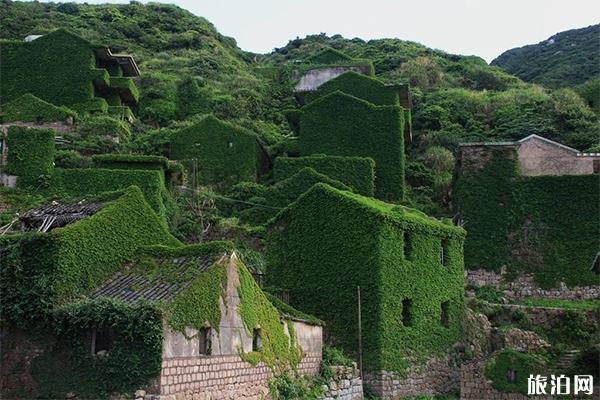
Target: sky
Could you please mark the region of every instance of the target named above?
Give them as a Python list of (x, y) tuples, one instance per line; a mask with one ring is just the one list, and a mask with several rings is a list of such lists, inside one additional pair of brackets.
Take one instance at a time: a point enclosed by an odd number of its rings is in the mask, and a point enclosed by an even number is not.
[[(329, 35), (340, 34), (347, 38), (359, 37), (366, 40), (380, 38), (396, 38), (413, 41), (451, 53), (467, 55), (477, 55), (489, 62), (506, 50), (543, 41), (558, 32), (600, 23), (600, 3), (595, 0), (389, 0), (183, 0), (164, 0), (175, 4), (211, 21), (222, 34), (233, 37), (243, 50), (259, 53), (267, 53), (276, 47), (283, 47), (290, 39), (323, 32)], [(87, 3), (122, 3), (127, 1), (102, 1), (86, 0)]]

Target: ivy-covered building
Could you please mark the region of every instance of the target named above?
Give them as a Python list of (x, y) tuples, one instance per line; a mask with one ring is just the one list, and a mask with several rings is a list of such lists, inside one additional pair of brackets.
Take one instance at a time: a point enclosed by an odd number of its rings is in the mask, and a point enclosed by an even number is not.
[(108, 47), (94, 44), (66, 30), (60, 29), (48, 34), (25, 41), (0, 41), (2, 52), (0, 95), (3, 103), (10, 102), (26, 94), (30, 94), (56, 106), (65, 106), (77, 112), (109, 112), (128, 117), (132, 116), (132, 109), (136, 109), (139, 98), (138, 90), (132, 78), (139, 75), (139, 70), (132, 56), (112, 53)]
[(136, 187), (115, 198), (112, 193), (85, 203), (49, 205), (30, 211), (22, 216), (23, 227), (31, 232), (1, 237), (0, 258), (2, 299), (0, 312), (3, 328), (2, 397), (64, 398), (70, 393), (81, 399), (108, 398), (113, 392), (130, 394), (140, 389), (168, 400), (178, 398), (188, 392), (209, 393), (218, 398), (267, 395), (268, 379), (277, 373), (293, 369), (303, 374), (316, 374), (319, 369), (322, 347), (321, 321), (265, 296), (229, 243), (217, 242), (185, 247), (168, 233)]
[(597, 276), (589, 268), (600, 248), (600, 187), (598, 183), (598, 155), (584, 153), (533, 134), (517, 142), (461, 144), (457, 168), (457, 180), (454, 192), (456, 210), (469, 234), (465, 243), (465, 263), (468, 270), (506, 271), (510, 280), (524, 274), (533, 276), (536, 284), (544, 289), (560, 287), (561, 282), (570, 287), (598, 285)]
[(356, 156), (372, 158), (375, 162), (375, 197), (383, 200), (396, 201), (402, 200), (404, 191), (404, 144), (406, 113), (400, 105), (376, 105), (370, 102), (345, 93), (341, 91), (336, 91), (324, 95), (306, 105), (300, 110), (298, 147), (301, 156), (320, 154), (336, 156)]
[(244, 181), (256, 181), (260, 172), (268, 165), (268, 159), (255, 134), (243, 128), (217, 118), (209, 114), (200, 121), (189, 127), (177, 131), (170, 137), (170, 159), (183, 161), (191, 176), (196, 174), (198, 183), (204, 185), (229, 185)]
[[(463, 310), (463, 244), (465, 233), (463, 229), (431, 218), (417, 211), (337, 189), (324, 184), (317, 184), (285, 209), (270, 224), (267, 250), (269, 265), (267, 284), (289, 291), (290, 304), (323, 319), (334, 342), (348, 353), (358, 357), (359, 330), (358, 317), (358, 293), (360, 289), (362, 320), (362, 354), (365, 383), (381, 395), (390, 396), (392, 390), (401, 390), (396, 383), (411, 366), (421, 365), (429, 358), (446, 354), (453, 345), (462, 339), (461, 319)], [(395, 376), (386, 387), (380, 384), (391, 376)]]

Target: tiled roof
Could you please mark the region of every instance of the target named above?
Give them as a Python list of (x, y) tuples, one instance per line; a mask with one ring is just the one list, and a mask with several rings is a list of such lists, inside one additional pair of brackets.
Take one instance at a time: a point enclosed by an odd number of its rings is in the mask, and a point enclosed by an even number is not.
[(60, 227), (95, 214), (99, 210), (105, 205), (102, 203), (92, 203), (62, 204), (53, 201), (53, 203), (29, 210), (20, 217), (21, 222), (29, 229), (35, 229), (39, 231), (45, 232), (53, 228)]
[[(143, 300), (152, 301), (162, 301), (172, 299), (190, 285), (191, 280), (181, 280), (173, 279), (169, 282), (160, 280), (150, 281), (141, 274), (130, 271), (119, 272), (112, 276), (109, 281), (102, 285), (89, 295), (91, 299), (102, 297), (106, 297), (122, 301), (129, 305), (133, 305), (138, 302)], [(215, 263), (215, 257), (211, 256), (191, 256), (172, 259), (165, 259), (159, 260), (159, 265), (168, 264), (173, 265), (180, 269), (179, 276), (182, 277), (190, 267), (190, 264), (194, 264), (197, 271), (202, 272)]]

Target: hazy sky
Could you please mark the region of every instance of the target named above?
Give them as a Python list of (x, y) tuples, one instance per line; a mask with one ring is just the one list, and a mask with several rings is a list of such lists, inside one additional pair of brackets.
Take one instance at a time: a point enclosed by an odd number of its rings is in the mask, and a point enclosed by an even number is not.
[[(365, 39), (394, 37), (418, 42), (430, 47), (444, 50), (450, 53), (479, 55), (489, 62), (504, 51), (511, 48), (539, 42), (560, 31), (596, 24), (600, 22), (600, 2), (595, 0), (367, 0), (212, 0), (166, 0), (189, 10), (195, 14), (207, 18), (224, 35), (234, 37), (243, 50), (261, 53), (269, 52), (275, 47), (282, 47), (291, 39), (325, 31), (330, 36), (338, 33), (348, 38), (359, 37)], [(87, 0), (88, 3), (107, 3), (103, 1)], [(107, 1), (117, 3), (126, 1)]]

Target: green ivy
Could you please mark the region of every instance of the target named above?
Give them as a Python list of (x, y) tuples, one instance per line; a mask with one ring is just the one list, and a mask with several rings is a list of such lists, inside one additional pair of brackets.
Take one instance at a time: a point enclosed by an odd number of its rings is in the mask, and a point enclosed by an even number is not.
[(293, 323), (288, 323), (287, 327), (290, 337), (285, 334), (283, 324), (277, 310), (262, 291), (248, 270), (243, 264), (239, 262), (238, 267), (239, 282), (238, 291), (240, 298), (240, 314), (247, 332), (251, 337), (254, 328), (260, 328), (261, 334), (262, 348), (260, 352), (240, 353), (241, 358), (253, 364), (262, 361), (277, 374), (283, 373), (291, 367), (295, 369), (302, 358), (302, 351), (296, 343)]
[[(544, 360), (539, 356), (522, 353), (512, 349), (504, 349), (498, 353), (486, 363), (485, 370), (485, 376), (492, 381), (492, 387), (503, 392), (515, 392), (527, 394), (527, 379), (530, 374), (547, 374), (548, 371), (544, 369)], [(516, 382), (511, 382), (508, 378), (509, 372), (516, 371)]]
[(298, 157), (294, 158), (282, 157), (275, 158), (273, 169), (274, 177), (276, 181), (280, 181), (290, 177), (303, 168), (308, 167), (312, 168), (316, 171), (342, 183), (350, 187), (355, 192), (367, 196), (372, 197), (374, 193), (375, 167), (375, 162), (370, 158), (364, 157), (313, 155), (315, 156)]
[(465, 245), (466, 268), (475, 269), (483, 268), (499, 272), (504, 264), (512, 277), (520, 273), (532, 273), (539, 284), (546, 288), (555, 287), (561, 280), (570, 286), (598, 284), (597, 276), (591, 271), (591, 265), (600, 245), (600, 227), (597, 222), (600, 218), (598, 175), (556, 176), (544, 176), (532, 177), (520, 176), (517, 171), (518, 167), (512, 150), (490, 149), (489, 160), (482, 165), (463, 160), (462, 172), (457, 181), (454, 197), (465, 221), (465, 227), (469, 233)]
[[(0, 97), (7, 101), (11, 101), (27, 93), (58, 106), (66, 106), (78, 112), (106, 111), (108, 106), (106, 100), (96, 96), (96, 88), (102, 88), (99, 92), (104, 93), (110, 99), (110, 94), (127, 91), (135, 104), (137, 100), (135, 85), (129, 78), (111, 78), (107, 70), (96, 68), (95, 46), (78, 36), (64, 30), (60, 29), (29, 42), (19, 41), (2, 41), (2, 62), (0, 72), (3, 78), (0, 87)], [(111, 87), (111, 79), (115, 82)], [(130, 83), (124, 83), (126, 79)]]
[(193, 125), (177, 131), (171, 136), (170, 147), (170, 158), (177, 160), (186, 160), (186, 166), (190, 169), (192, 160), (196, 158), (199, 184), (231, 184), (246, 180), (256, 180), (259, 157), (259, 149), (257, 139), (255, 135), (244, 129), (218, 119), (210, 115)]
[(338, 181), (317, 172), (311, 168), (303, 168), (287, 179), (282, 180), (271, 186), (261, 186), (257, 184), (250, 191), (247, 184), (243, 183), (237, 185), (232, 188), (232, 197), (245, 203), (236, 203), (235, 212), (239, 216), (242, 221), (258, 225), (264, 224), (279, 211), (294, 201), (302, 194), (312, 187), (315, 183), (325, 183), (333, 187), (343, 190), (350, 190), (350, 188)]
[(54, 131), (47, 129), (31, 129), (24, 127), (11, 126), (8, 130), (7, 137), (7, 141), (8, 151), (6, 172), (18, 176), (17, 184), (21, 187), (30, 187), (39, 188), (45, 179), (49, 178), (53, 171), (54, 153), (55, 148), (54, 139)]
[[(52, 315), (52, 332), (45, 335), (44, 352), (31, 360), (31, 372), (36, 385), (35, 395), (40, 398), (63, 398), (67, 392), (74, 392), (81, 399), (107, 398), (113, 393), (132, 393), (141, 387), (147, 386), (160, 375), (162, 356), (162, 344), (163, 338), (161, 313), (154, 304), (145, 303), (135, 307), (130, 307), (120, 302), (108, 299), (82, 300), (59, 308)], [(90, 353), (89, 335), (92, 328), (110, 328), (115, 332), (113, 347), (105, 358)]]
[(156, 244), (179, 246), (179, 242), (171, 236), (157, 216), (146, 202), (140, 190), (136, 187), (130, 187), (118, 199), (106, 205), (94, 215), (61, 228), (55, 229), (48, 233), (29, 233), (2, 238), (1, 276), (2, 300), (0, 307), (2, 318), (16, 326), (20, 326), (46, 317), (51, 309), (90, 291), (120, 268), (121, 264), (132, 256), (142, 246)]
[(404, 110), (398, 105), (378, 106), (340, 91), (336, 91), (319, 98), (303, 107), (300, 122), (300, 133), (299, 138), (301, 155), (322, 154), (345, 156), (353, 156), (372, 157), (375, 162), (375, 194), (379, 199), (397, 201), (402, 200), (404, 189)]
[(28, 93), (2, 105), (2, 115), (0, 115), (0, 120), (4, 123), (13, 121), (32, 122), (40, 123), (41, 122), (64, 121), (70, 118), (75, 119), (78, 114), (64, 106), (58, 107)]
[[(363, 359), (365, 371), (385, 370), (403, 372), (414, 360), (421, 361), (433, 354), (441, 354), (462, 337), (460, 322), (463, 310), (463, 260), (462, 256), (463, 230), (428, 217), (420, 212), (318, 184), (285, 209), (271, 222), (267, 248), (268, 264), (267, 282), (271, 285), (289, 291), (292, 306), (312, 314), (326, 322), (329, 331), (343, 351), (355, 356), (358, 342), (357, 321), (357, 286), (361, 287)], [(412, 299), (412, 326), (402, 326), (402, 302), (405, 298)], [(409, 258), (403, 255), (404, 230), (410, 232), (411, 237)], [(441, 324), (441, 304), (448, 300), (448, 328)], [(446, 240), (446, 266), (440, 265), (439, 254), (442, 239)]]

